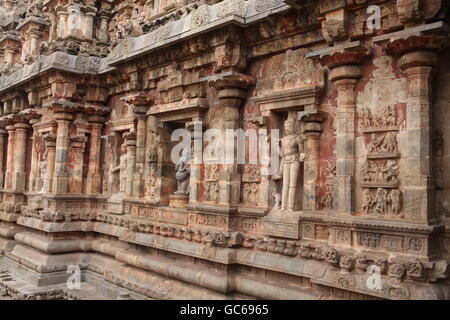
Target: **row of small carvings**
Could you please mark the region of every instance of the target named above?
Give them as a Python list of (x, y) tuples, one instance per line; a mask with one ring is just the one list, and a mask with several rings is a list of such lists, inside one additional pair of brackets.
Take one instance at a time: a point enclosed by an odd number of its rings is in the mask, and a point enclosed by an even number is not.
[(368, 258), (364, 253), (357, 253), (353, 256), (344, 255), (340, 256), (337, 250), (328, 246), (309, 242), (280, 240), (263, 237), (256, 237), (243, 235), (238, 232), (231, 233), (227, 232), (193, 230), (185, 228), (178, 228), (151, 223), (132, 221), (128, 227), (132, 232), (151, 233), (169, 237), (173, 237), (190, 241), (194, 241), (212, 246), (233, 247), (243, 247), (249, 249), (254, 249), (293, 257), (297, 257), (319, 261), (324, 261), (335, 267), (339, 266), (343, 270), (349, 272), (355, 268), (365, 272), (370, 265), (376, 265), (379, 269), (381, 274), (387, 273), (388, 277), (400, 280), (404, 280), (405, 276), (410, 279), (435, 282), (447, 278), (447, 262), (445, 261), (430, 263), (426, 266), (417, 259), (412, 258), (402, 263), (389, 263), (387, 258)]
[(67, 294), (61, 289), (53, 289), (27, 293), (28, 292), (21, 292), (15, 288), (11, 285), (14, 279), (5, 269), (0, 272), (0, 299), (7, 297), (11, 298), (13, 300), (58, 300), (67, 299)]
[(261, 237), (245, 236), (238, 232), (225, 232), (193, 229), (169, 226), (156, 223), (134, 220), (130, 221), (127, 217), (115, 216), (102, 213), (71, 213), (53, 212), (46, 210), (26, 209), (23, 215), (42, 219), (46, 221), (73, 221), (69, 219), (77, 219), (87, 221), (95, 221), (122, 226), (128, 228), (133, 232), (148, 233), (202, 243), (209, 246), (230, 247), (241, 247), (290, 256), (324, 261), (334, 266), (338, 266), (346, 271), (350, 271), (355, 267), (365, 272), (371, 261), (380, 268), (380, 273), (388, 272), (388, 276), (402, 280), (406, 274), (409, 278), (432, 281), (447, 279), (447, 262), (437, 262), (426, 267), (417, 259), (412, 259), (403, 264), (396, 263), (388, 265), (387, 259), (369, 259), (359, 253), (353, 257), (339, 255), (336, 249), (326, 246), (311, 243), (272, 239)]

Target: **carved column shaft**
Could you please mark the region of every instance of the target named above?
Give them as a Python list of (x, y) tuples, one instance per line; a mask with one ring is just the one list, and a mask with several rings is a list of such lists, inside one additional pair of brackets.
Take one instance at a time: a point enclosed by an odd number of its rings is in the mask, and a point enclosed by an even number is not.
[[(196, 202), (199, 198), (199, 186), (201, 182), (201, 166), (203, 156), (201, 151), (203, 148), (203, 136), (202, 123), (200, 118), (194, 118), (191, 124), (192, 128), (191, 129), (192, 148), (190, 170), (190, 183), (189, 202)], [(198, 149), (201, 152), (197, 152)]]
[(134, 174), (136, 166), (136, 139), (131, 138), (127, 138), (125, 144), (126, 142), (127, 150), (127, 167), (126, 178), (125, 195), (129, 197), (133, 196), (133, 182)]
[(434, 64), (437, 64), (437, 54), (431, 51), (415, 51), (403, 55), (399, 60), (399, 65), (404, 71), (405, 75), (409, 81), (410, 89), (407, 102), (406, 127), (408, 140), (407, 147), (407, 161), (408, 171), (405, 183), (404, 200), (404, 208), (406, 213), (413, 219), (428, 222), (434, 219), (433, 206), (434, 202), (433, 197), (433, 189), (431, 161), (432, 154), (431, 149), (432, 142), (431, 137), (431, 76)]
[(40, 119), (33, 119), (29, 121), (33, 128), (33, 134), (30, 140), (32, 145), (31, 156), (31, 164), (28, 190), (31, 192), (38, 191), (38, 183), (39, 158), (39, 154), (37, 148), (37, 140), (38, 134), (35, 128), (34, 129), (34, 124), (38, 123)]
[(73, 167), (71, 173), (71, 184), (69, 190), (74, 193), (78, 194), (83, 193), (83, 170), (85, 146), (87, 139), (86, 137), (77, 137), (72, 140), (71, 144), (72, 158), (72, 165)]
[(26, 123), (17, 123), (16, 125), (14, 151), (15, 156), (14, 161), (13, 189), (14, 191), (18, 191), (20, 192), (25, 190), (26, 178), (25, 167), (26, 163), (27, 141), (27, 130), (31, 127)]
[(317, 209), (319, 202), (319, 187), (320, 165), (320, 138), (322, 130), (321, 122), (309, 121), (305, 123), (304, 129), (306, 136), (306, 151), (307, 157), (304, 163), (304, 189), (303, 208), (304, 210), (313, 211)]
[(355, 136), (356, 98), (355, 90), (360, 74), (360, 66), (344, 65), (333, 69), (330, 74), (330, 80), (333, 81), (338, 93), (337, 103), (336, 126), (337, 131), (336, 140), (336, 153), (337, 161), (336, 165), (337, 173), (337, 181), (338, 213), (343, 214), (352, 214), (354, 211), (355, 160), (355, 144), (356, 140)]
[[(89, 194), (99, 194), (101, 191), (101, 174), (100, 170), (101, 148), (101, 141), (102, 123), (99, 123), (104, 120), (101, 116), (100, 118), (90, 118), (91, 124), (90, 147), (89, 161), (87, 178), (86, 187), (86, 192)], [(100, 121), (100, 122), (92, 122), (95, 120)]]
[(47, 189), (43, 191), (49, 193), (54, 192), (53, 182), (55, 169), (56, 153), (56, 140), (54, 139), (47, 139), (46, 141), (47, 157)]
[(14, 156), (14, 152), (15, 130), (15, 126), (7, 126), (6, 129), (8, 132), (8, 137), (7, 158), (6, 168), (5, 179), (5, 189), (11, 189), (12, 187), (12, 175)]
[(70, 120), (72, 120), (72, 115), (68, 113), (56, 113), (55, 117), (57, 124), (56, 151), (56, 158), (54, 175), (53, 184), (53, 193), (67, 193), (68, 189), (68, 176), (67, 165), (69, 150), (69, 130)]
[[(246, 75), (237, 73), (232, 76), (228, 77), (227, 76), (214, 80), (211, 84), (216, 87), (218, 94), (218, 107), (222, 110), (221, 112), (224, 116), (223, 122), (219, 128), (223, 133), (223, 155), (227, 154), (227, 144), (226, 129), (234, 130), (238, 128), (239, 114), (239, 108), (242, 102), (246, 97), (246, 89), (254, 80)], [(240, 202), (240, 196), (241, 178), (238, 170), (239, 166), (237, 162), (237, 147), (234, 143), (234, 159), (227, 159), (222, 155), (219, 156), (224, 160), (223, 171), (219, 180), (220, 188), (220, 198), (219, 202), (227, 206), (236, 205)]]
[(5, 174), (4, 170), (5, 162), (4, 164), (5, 155), (5, 151), (6, 143), (5, 145), (6, 139), (5, 135), (7, 134), (6, 130), (2, 129), (0, 129), (0, 189), (4, 187), (4, 182)]
[(146, 119), (144, 115), (138, 115), (136, 142), (136, 167), (134, 180), (133, 191), (133, 195), (136, 197), (140, 197), (143, 195), (144, 187), (144, 175), (145, 157), (146, 135)]

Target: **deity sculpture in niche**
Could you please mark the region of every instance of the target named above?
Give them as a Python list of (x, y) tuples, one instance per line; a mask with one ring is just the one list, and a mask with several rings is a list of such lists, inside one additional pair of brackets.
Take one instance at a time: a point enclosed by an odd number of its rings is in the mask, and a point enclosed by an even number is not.
[(122, 143), (121, 150), (121, 154), (119, 162), (119, 166), (118, 166), (112, 170), (113, 175), (114, 174), (119, 174), (119, 178), (120, 182), (119, 193), (124, 194), (125, 192), (126, 183), (127, 179), (127, 154), (126, 145)]
[(297, 181), (301, 162), (305, 160), (306, 156), (304, 152), (303, 139), (296, 132), (295, 119), (290, 118), (284, 122), (286, 136), (281, 139), (281, 163), (278, 174), (273, 178), (276, 180), (283, 180), (282, 195), (282, 199), (281, 211), (294, 211), (297, 187)]
[(48, 188), (47, 168), (47, 167), (47, 149), (44, 154), (43, 160), (40, 164), (40, 169), (39, 167), (41, 180), (42, 182), (42, 186), (39, 192), (42, 193), (43, 193), (47, 192)]
[(189, 187), (190, 167), (189, 169), (190, 154), (189, 150), (185, 148), (183, 151), (181, 158), (179, 162), (175, 167), (176, 173), (177, 186), (177, 190), (174, 195), (185, 195), (189, 194)]

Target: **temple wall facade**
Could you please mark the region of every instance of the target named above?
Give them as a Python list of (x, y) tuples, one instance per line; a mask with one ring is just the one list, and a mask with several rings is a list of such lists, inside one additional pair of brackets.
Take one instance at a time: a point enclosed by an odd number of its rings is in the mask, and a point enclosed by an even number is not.
[[(204, 0), (2, 0), (0, 10), (0, 299), (347, 299), (438, 300), (450, 298), (448, 271), (450, 236), (450, 62), (447, 1), (435, 0)], [(81, 287), (71, 285), (76, 274)]]

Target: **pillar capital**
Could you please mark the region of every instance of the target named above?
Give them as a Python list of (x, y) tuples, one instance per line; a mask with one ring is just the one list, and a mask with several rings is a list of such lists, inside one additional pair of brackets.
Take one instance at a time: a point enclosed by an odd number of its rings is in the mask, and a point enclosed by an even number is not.
[(317, 111), (313, 113), (303, 112), (299, 112), (299, 120), (303, 122), (304, 124), (304, 132), (307, 134), (312, 134), (317, 133), (320, 135), (323, 131), (322, 123), (326, 120), (327, 116), (326, 112), (321, 111)]
[(41, 119), (39, 118), (32, 118), (29, 120), (29, 124), (32, 126), (41, 122)]
[(311, 58), (332, 70), (338, 67), (345, 66), (357, 66), (361, 65), (365, 58), (371, 54), (371, 50), (360, 44), (360, 42), (355, 42), (351, 43), (346, 43), (342, 45), (337, 45), (333, 47), (322, 50), (311, 52), (306, 55), (307, 58)]
[(438, 57), (437, 52), (420, 50), (421, 51), (415, 51), (406, 53), (399, 58), (398, 63), (399, 67), (404, 70), (414, 67), (424, 67), (422, 66), (430, 67), (434, 67), (438, 62)]
[(127, 146), (136, 146), (136, 142), (137, 136), (135, 132), (128, 132), (124, 134), (123, 137)]
[(73, 114), (66, 112), (55, 112), (54, 117), (57, 122), (62, 121), (69, 121), (73, 120)]
[(87, 118), (89, 119), (87, 119), (90, 124), (102, 125), (104, 124), (106, 120), (105, 117), (98, 115), (92, 115)]
[[(232, 71), (230, 72), (225, 72), (218, 74), (202, 79), (208, 81), (209, 85), (219, 90), (230, 89), (241, 89), (243, 90), (255, 83), (255, 80), (252, 76)], [(219, 98), (226, 98), (230, 97), (239, 98), (243, 98), (241, 95), (235, 96), (235, 94), (227, 95), (229, 94), (222, 94), (221, 96), (219, 92)]]
[(415, 35), (402, 37), (389, 41), (385, 46), (386, 52), (390, 54), (395, 56), (400, 57), (408, 53), (419, 51), (423, 52), (430, 51), (438, 52), (446, 48), (449, 44), (449, 40), (448, 36), (432, 34), (428, 35)]
[(17, 123), (14, 125), (16, 129), (20, 129), (25, 130), (32, 128), (31, 127), (30, 125), (24, 122), (19, 122), (21, 123)]

